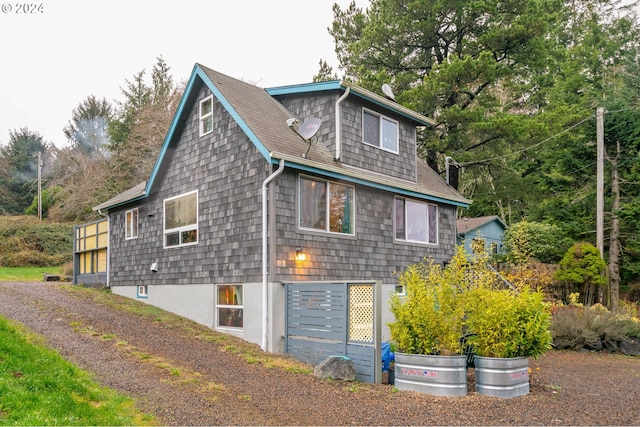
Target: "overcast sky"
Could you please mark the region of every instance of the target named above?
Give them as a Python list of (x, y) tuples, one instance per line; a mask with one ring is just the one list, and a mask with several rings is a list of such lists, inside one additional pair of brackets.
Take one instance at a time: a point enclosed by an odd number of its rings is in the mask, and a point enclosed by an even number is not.
[[(352, 0), (177, 0), (173, 2), (145, 0), (41, 0), (26, 4), (36, 6), (35, 10), (21, 10), (22, 1), (0, 0), (0, 145), (9, 140), (9, 131), (26, 127), (41, 134), (45, 140), (61, 147), (67, 143), (62, 130), (69, 121), (73, 110), (90, 94), (111, 102), (124, 100), (119, 88), (144, 68), (148, 76), (159, 55), (164, 58), (175, 81), (187, 81), (196, 62), (231, 76), (266, 87), (310, 82), (319, 69), (319, 60), (324, 59), (337, 70), (337, 62), (332, 39), (327, 30), (333, 19), (332, 5), (337, 2), (344, 10)], [(358, 6), (367, 7), (369, 0), (356, 0)]]

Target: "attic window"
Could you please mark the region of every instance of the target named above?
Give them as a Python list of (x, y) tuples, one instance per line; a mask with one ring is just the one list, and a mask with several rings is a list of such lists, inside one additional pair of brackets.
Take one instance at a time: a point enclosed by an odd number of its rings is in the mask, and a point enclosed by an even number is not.
[(368, 110), (363, 109), (363, 139), (364, 143), (378, 147), (391, 152), (398, 153), (398, 123), (391, 119)]
[(200, 136), (206, 135), (212, 132), (213, 128), (213, 110), (212, 105), (213, 101), (213, 97), (212, 95), (200, 101), (199, 106), (199, 110)]

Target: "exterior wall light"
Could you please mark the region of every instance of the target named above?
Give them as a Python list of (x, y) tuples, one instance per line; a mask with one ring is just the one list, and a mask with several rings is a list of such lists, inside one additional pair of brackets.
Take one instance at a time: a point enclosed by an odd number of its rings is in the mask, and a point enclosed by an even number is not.
[(295, 260), (298, 261), (305, 261), (306, 259), (306, 255), (302, 247), (297, 247), (295, 253)]

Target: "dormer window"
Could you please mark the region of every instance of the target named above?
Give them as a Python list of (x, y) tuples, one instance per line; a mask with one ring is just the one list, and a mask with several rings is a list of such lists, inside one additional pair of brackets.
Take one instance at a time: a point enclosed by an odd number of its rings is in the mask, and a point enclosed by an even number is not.
[(398, 153), (398, 122), (382, 115), (376, 113), (370, 110), (363, 109), (363, 139), (364, 143), (378, 147), (391, 152)]
[(213, 110), (212, 106), (213, 102), (213, 96), (210, 96), (200, 101), (199, 106), (199, 120), (200, 136), (203, 136), (212, 132), (213, 128)]

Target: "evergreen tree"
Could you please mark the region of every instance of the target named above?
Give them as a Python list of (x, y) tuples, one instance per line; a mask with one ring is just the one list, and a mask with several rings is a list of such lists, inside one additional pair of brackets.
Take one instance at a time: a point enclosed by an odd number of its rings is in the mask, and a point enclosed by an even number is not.
[(33, 198), (37, 193), (38, 163), (38, 153), (46, 153), (48, 146), (38, 132), (31, 131), (26, 127), (19, 130), (9, 131), (9, 141), (7, 145), (0, 147), (0, 163), (3, 167), (4, 173), (0, 175), (0, 214), (22, 214), (30, 204)]
[(336, 80), (338, 79), (338, 75), (334, 72), (332, 67), (324, 60), (320, 60), (319, 65), (319, 69), (318, 74), (313, 76), (313, 82), (318, 82)]
[(108, 142), (108, 129), (112, 114), (112, 108), (109, 102), (104, 98), (100, 100), (93, 95), (90, 95), (75, 108), (72, 113), (72, 118), (63, 130), (65, 135), (74, 148), (89, 156), (94, 156), (100, 154), (104, 155)]
[[(596, 169), (595, 114), (597, 106), (606, 106), (608, 110), (636, 108), (629, 100), (623, 108), (611, 82), (620, 79), (626, 62), (625, 76), (638, 76), (629, 66), (638, 62), (640, 36), (634, 2), (614, 0), (484, 0), (480, 1), (446, 0), (372, 0), (366, 11), (356, 7), (354, 2), (345, 11), (335, 4), (333, 25), (329, 30), (334, 40), (340, 66), (346, 77), (378, 93), (383, 83), (390, 83), (399, 102), (435, 119), (438, 125), (419, 136), (418, 153), (440, 172), (446, 155), (462, 165), (459, 190), (474, 201), (465, 216), (500, 214), (509, 224), (525, 219), (559, 227), (562, 234), (572, 240), (595, 242)], [(622, 154), (616, 166), (619, 172), (620, 204), (607, 218), (620, 220), (621, 277), (628, 281), (639, 280), (640, 267), (635, 260), (640, 254), (635, 217), (640, 208), (636, 205), (638, 168), (624, 153), (635, 153), (631, 129), (638, 129), (630, 115), (616, 119), (628, 132), (617, 131), (618, 141), (606, 142), (612, 166), (616, 156), (616, 144), (620, 141)], [(630, 85), (624, 91), (635, 93)], [(613, 117), (606, 116), (613, 127)]]
[(183, 87), (175, 84), (170, 73), (170, 69), (162, 57), (158, 57), (151, 73), (152, 81), (150, 87), (143, 82), (144, 69), (134, 77), (134, 83), (127, 81), (128, 90), (123, 90), (126, 99), (124, 109), (120, 111), (120, 118), (114, 121), (110, 131), (113, 143), (111, 147), (114, 157), (110, 163), (109, 180), (117, 184), (112, 188), (119, 192), (123, 191), (147, 179), (151, 171), (163, 142), (183, 91)]

